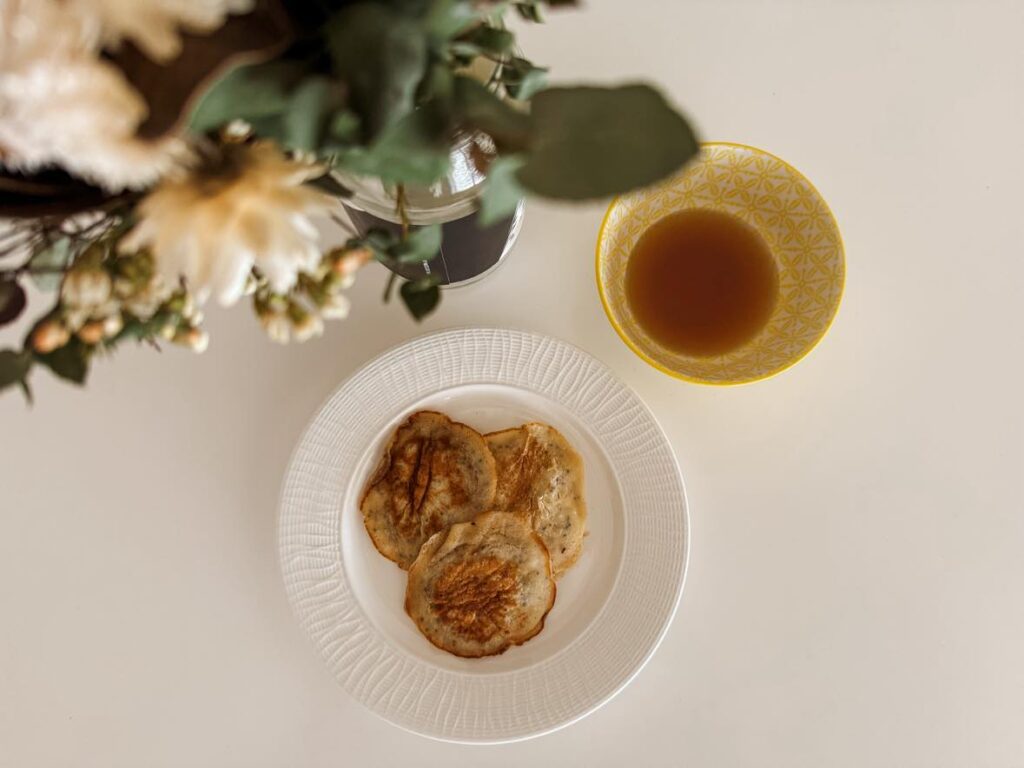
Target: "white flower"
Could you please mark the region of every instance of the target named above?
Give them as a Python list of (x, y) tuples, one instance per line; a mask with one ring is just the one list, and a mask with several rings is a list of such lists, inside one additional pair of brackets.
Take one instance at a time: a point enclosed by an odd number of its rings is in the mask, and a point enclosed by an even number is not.
[(276, 343), (285, 344), (289, 341), (291, 330), (291, 323), (285, 315), (276, 313), (262, 315), (260, 319), (264, 329), (270, 339)]
[(78, 330), (76, 335), (84, 342), (91, 345), (97, 344), (103, 340), (105, 336), (104, 331), (104, 323), (98, 320), (94, 320), (85, 324)]
[(320, 309), (321, 315), (327, 319), (345, 319), (349, 314), (351, 306), (351, 302), (345, 295), (339, 294), (334, 294), (329, 297)]
[(319, 315), (310, 313), (295, 321), (293, 325), (295, 339), (300, 342), (304, 342), (314, 337), (318, 337), (322, 335), (324, 331), (324, 323)]
[(245, 13), (252, 9), (253, 0), (67, 0), (68, 12), (76, 14), (83, 18), (95, 20), (99, 27), (103, 44), (116, 48), (122, 39), (129, 39), (155, 61), (165, 62), (177, 56), (181, 49), (179, 27), (191, 32), (209, 33), (221, 26), (229, 13)]
[(101, 269), (78, 269), (70, 272), (66, 275), (61, 287), (61, 297), (63, 302), (72, 309), (92, 311), (104, 305), (111, 296), (112, 284), (110, 276)]
[(162, 304), (168, 299), (170, 292), (166, 287), (165, 282), (160, 275), (154, 275), (146, 285), (124, 300), (123, 305), (125, 309), (139, 319), (146, 320), (153, 316)]
[(120, 312), (109, 316), (103, 320), (103, 328), (104, 336), (108, 338), (116, 336), (123, 328), (123, 321)]
[(333, 264), (333, 268), (336, 274), (346, 279), (349, 283), (354, 282), (355, 273), (373, 258), (373, 255), (369, 248), (359, 247), (344, 252)]
[(53, 165), (113, 191), (146, 186), (185, 161), (188, 153), (183, 141), (177, 137), (151, 141), (142, 140), (134, 134), (148, 112), (145, 102), (113, 65), (99, 58), (99, 26), (66, 10), (65, 5), (54, 0), (8, 0), (0, 5), (0, 163), (9, 168), (30, 172)]
[(238, 142), (244, 141), (252, 135), (253, 129), (249, 123), (243, 120), (237, 118), (232, 120), (226, 125), (221, 128), (220, 134), (223, 140), (227, 141)]
[(197, 353), (205, 352), (209, 344), (209, 337), (207, 333), (201, 329), (194, 327), (187, 327), (177, 331), (173, 337), (173, 341), (178, 344), (188, 347)]
[(192, 329), (189, 333), (188, 343), (191, 349), (197, 353), (201, 354), (207, 350), (209, 343), (209, 336), (206, 332), (199, 329)]
[(149, 247), (155, 259), (158, 270), (174, 285), (182, 275), (199, 302), (213, 293), (224, 306), (235, 303), (245, 292), (249, 275), (255, 265), (266, 277), (271, 290), (284, 295), (295, 285), (299, 271), (314, 272), (322, 256), (316, 242), (320, 237), (309, 216), (329, 211), (335, 200), (302, 182), (321, 174), (322, 168), (289, 160), (272, 142), (225, 147), (225, 151), (234, 152), (235, 170), (214, 175), (197, 171), (181, 179), (165, 179), (136, 207), (139, 223), (121, 242), (120, 249), (128, 251)]
[(70, 332), (66, 326), (55, 320), (48, 320), (37, 326), (32, 334), (31, 341), (34, 350), (41, 354), (46, 354), (66, 345), (70, 339)]

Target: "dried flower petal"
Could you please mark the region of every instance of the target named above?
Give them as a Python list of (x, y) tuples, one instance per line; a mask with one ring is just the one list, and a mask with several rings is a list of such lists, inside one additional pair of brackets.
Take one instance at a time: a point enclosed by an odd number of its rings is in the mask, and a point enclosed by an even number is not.
[(0, 7), (0, 60), (3, 64), (0, 80), (0, 163), (11, 169), (31, 172), (54, 165), (112, 191), (145, 186), (188, 160), (189, 154), (184, 142), (176, 137), (144, 142), (134, 134), (148, 113), (146, 103), (114, 66), (99, 57), (99, 25), (96, 19), (71, 12), (54, 0), (9, 0)]
[(238, 147), (239, 173), (215, 178), (193, 174), (181, 179), (166, 179), (138, 205), (139, 224), (120, 242), (123, 253), (149, 247), (156, 260), (158, 268), (170, 284), (183, 277), (199, 302), (212, 293), (224, 305), (234, 304), (245, 292), (254, 265), (266, 278), (270, 289), (277, 293), (287, 293), (295, 285), (299, 271), (314, 271), (319, 262), (318, 233), (308, 216), (327, 212), (335, 203), (331, 197), (302, 183), (322, 173), (321, 168), (291, 161), (270, 141)]

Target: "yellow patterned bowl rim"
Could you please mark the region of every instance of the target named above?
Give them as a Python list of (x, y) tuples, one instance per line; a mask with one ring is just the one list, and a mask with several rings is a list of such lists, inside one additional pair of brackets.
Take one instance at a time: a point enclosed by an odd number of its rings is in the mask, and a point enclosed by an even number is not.
[[(702, 156), (680, 173), (651, 187), (615, 197), (609, 205), (598, 232), (595, 257), (595, 274), (598, 291), (606, 316), (620, 338), (638, 357), (662, 372), (681, 380), (711, 386), (731, 386), (755, 382), (771, 378), (787, 370), (805, 358), (827, 334), (837, 315), (845, 289), (845, 249), (838, 223), (821, 194), (801, 172), (784, 160), (767, 151), (743, 143), (715, 141), (702, 143)], [(815, 329), (781, 362), (739, 375), (731, 375), (727, 372), (716, 379), (695, 373), (679, 364), (670, 365), (656, 359), (644, 349), (640, 336), (644, 334), (633, 320), (616, 310), (602, 271), (604, 247), (610, 237), (612, 215), (624, 201), (643, 199), (681, 184), (701, 163), (713, 167), (705, 158), (733, 155), (739, 153), (746, 153), (772, 163), (798, 185), (820, 210), (821, 217), (834, 237), (830, 252), (833, 270), (828, 279), (829, 292), (826, 305), (817, 313)], [(722, 357), (727, 358), (748, 350), (772, 336), (772, 320), (764, 331), (741, 349)], [(679, 210), (702, 206), (693, 204), (662, 207), (658, 212), (658, 217)], [(774, 257), (780, 259), (773, 240), (769, 238)], [(780, 293), (779, 306), (784, 308), (788, 300)], [(764, 235), (765, 231), (757, 222), (748, 220)], [(624, 305), (624, 299), (619, 298), (617, 303)]]

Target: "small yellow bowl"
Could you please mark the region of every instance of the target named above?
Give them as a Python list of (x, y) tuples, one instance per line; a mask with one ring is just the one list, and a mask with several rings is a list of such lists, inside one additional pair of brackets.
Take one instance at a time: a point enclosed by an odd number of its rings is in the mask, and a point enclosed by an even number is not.
[[(688, 381), (712, 385), (732, 385), (761, 380), (785, 370), (807, 355), (826, 333), (839, 309), (845, 278), (844, 250), (838, 225), (821, 195), (801, 173), (776, 156), (749, 146), (730, 143), (706, 143), (697, 158), (680, 173), (662, 183), (613, 199), (598, 234), (596, 265), (597, 286), (609, 320), (624, 342), (641, 358), (663, 372)], [(629, 258), (636, 241), (654, 222), (671, 213), (694, 208), (708, 208), (732, 214), (753, 226), (769, 245), (779, 271), (779, 294), (775, 310), (764, 328), (745, 345), (724, 355), (705, 357), (688, 356), (668, 350), (650, 337), (636, 322), (625, 296), (625, 276)]]

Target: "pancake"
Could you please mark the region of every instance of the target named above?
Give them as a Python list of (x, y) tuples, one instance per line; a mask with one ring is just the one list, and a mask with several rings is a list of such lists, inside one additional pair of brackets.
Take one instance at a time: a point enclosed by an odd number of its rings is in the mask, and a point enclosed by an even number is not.
[(399, 426), (389, 442), (360, 502), (360, 507), (368, 533), (379, 552), (406, 570), (415, 559), (422, 544), (433, 534), (453, 524), (470, 520), (492, 506), (496, 484), (495, 462), (482, 437), (478, 432), (439, 413), (428, 411), (421, 411), (413, 414)]
[(522, 644), (541, 631), (545, 617), (553, 605), (556, 591), (547, 550), (526, 520), (517, 516), (499, 512), (489, 512), (435, 534), (426, 542), (409, 570), (405, 604), (406, 611), (423, 634), (436, 646), (458, 656), (474, 658), (499, 654), (511, 646)]
[(584, 496), (584, 472), (582, 459), (560, 432), (548, 425), (536, 422), (485, 435), (485, 440), (495, 458), (498, 477), (494, 508), (512, 513), (529, 520), (549, 551), (555, 578), (559, 577), (579, 559), (585, 532), (586, 507)]

